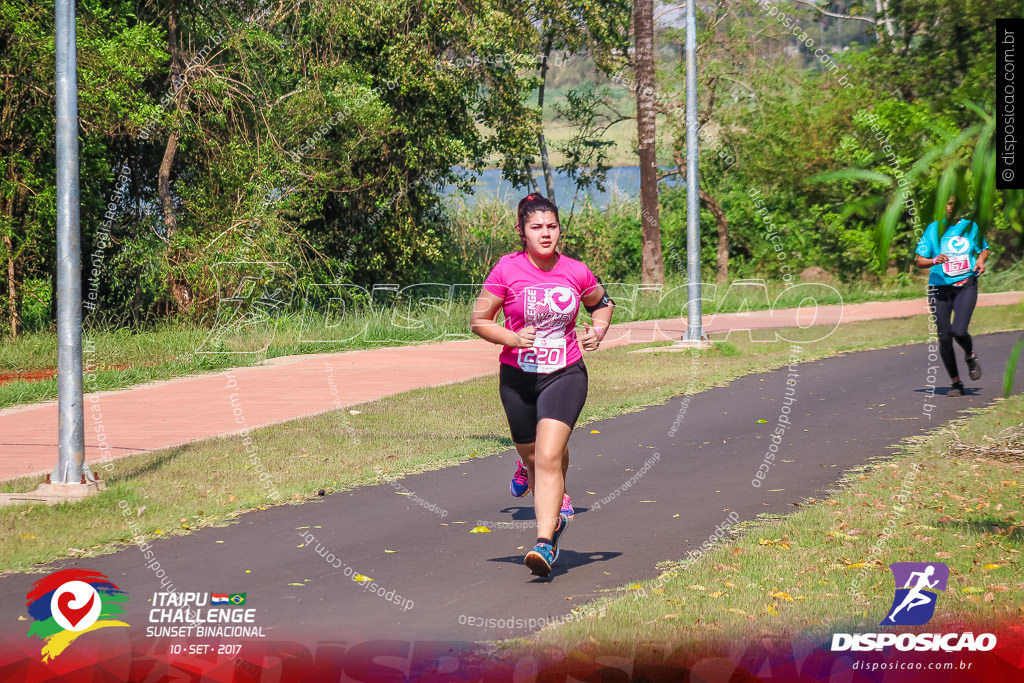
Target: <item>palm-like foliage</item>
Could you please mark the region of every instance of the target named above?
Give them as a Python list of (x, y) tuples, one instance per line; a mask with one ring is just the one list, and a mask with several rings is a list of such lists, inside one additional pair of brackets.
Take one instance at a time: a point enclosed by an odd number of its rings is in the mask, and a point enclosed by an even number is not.
[[(848, 169), (816, 176), (810, 180), (820, 182), (864, 181), (886, 185), (886, 191), (849, 204), (840, 215), (839, 222), (852, 215), (885, 207), (875, 227), (874, 243), (879, 269), (885, 268), (896, 230), (905, 213), (907, 196), (917, 187), (926, 191), (924, 206), (931, 207), (930, 220), (937, 221), (944, 217), (945, 199), (955, 194), (959, 206), (970, 207), (963, 214), (973, 216), (982, 237), (991, 226), (998, 207), (1009, 216), (1018, 215), (1024, 202), (1024, 189), (996, 190), (996, 118), (991, 111), (969, 102), (965, 105), (977, 115), (978, 120), (963, 130), (951, 132), (937, 127), (933, 129), (936, 140), (915, 162), (899, 182), (893, 177), (870, 169)], [(1009, 395), (1018, 357), (1024, 345), (1023, 337), (1012, 351), (1004, 377), (1004, 394)]]

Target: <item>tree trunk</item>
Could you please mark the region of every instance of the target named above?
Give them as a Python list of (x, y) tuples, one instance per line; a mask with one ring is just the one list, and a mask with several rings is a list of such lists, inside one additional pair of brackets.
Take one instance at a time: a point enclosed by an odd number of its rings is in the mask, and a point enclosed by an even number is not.
[(717, 260), (717, 274), (716, 281), (720, 284), (728, 281), (729, 245), (729, 232), (728, 223), (724, 212), (705, 190), (698, 190), (701, 199), (715, 217), (718, 231)]
[(158, 189), (166, 230), (165, 237), (169, 240), (177, 229), (173, 203), (173, 195), (170, 188), (170, 174), (176, 150), (178, 139), (177, 133), (172, 131), (169, 136), (158, 174)]
[[(715, 218), (717, 226), (718, 237), (717, 252), (717, 272), (716, 279), (718, 283), (728, 282), (729, 242), (729, 228), (727, 219), (724, 211), (714, 198), (702, 188), (698, 188), (699, 199), (709, 210)], [(686, 182), (687, 176), (687, 166), (681, 152), (677, 150), (674, 154), (679, 176)]]
[(553, 36), (548, 36), (543, 50), (543, 61), (540, 74), (541, 80), (538, 93), (538, 105), (541, 117), (541, 126), (538, 136), (539, 147), (543, 171), (546, 184), (547, 196), (552, 202), (557, 204), (555, 193), (553, 177), (543, 127), (543, 115), (544, 99), (548, 61), (553, 44)]
[(890, 13), (889, 0), (875, 0), (877, 28), (879, 29), (875, 32), (881, 37), (883, 28), (886, 36), (891, 40), (895, 38), (895, 30), (893, 24), (893, 20)]
[(13, 239), (15, 202), (21, 188), (15, 175), (15, 167), (12, 162), (8, 167), (8, 180), (15, 188), (13, 196), (5, 197), (0, 193), (0, 216), (4, 217), (4, 224), (9, 232), (3, 236), (3, 242), (7, 257), (7, 301), (8, 317), (11, 339), (17, 338), (21, 329), (18, 301), (18, 290), (16, 262)]
[(16, 273), (16, 266), (13, 248), (13, 242), (10, 236), (4, 235), (4, 245), (8, 255), (7, 264), (7, 291), (8, 315), (10, 331), (12, 340), (18, 336), (21, 330), (21, 325), (18, 302), (18, 291)]
[(642, 264), (641, 281), (643, 285), (664, 285), (664, 270), (661, 249), (656, 152), (654, 54), (654, 39), (653, 0), (636, 0), (633, 13), (634, 37), (634, 71), (636, 82), (637, 122), (640, 172), (640, 187), (642, 234)]
[[(173, 195), (170, 185), (170, 177), (179, 137), (172, 124), (172, 128), (168, 138), (164, 153), (158, 173), (158, 190), (166, 231), (165, 237), (169, 240), (177, 229), (176, 217), (174, 211)], [(172, 84), (178, 87), (175, 99), (178, 107), (182, 106), (182, 95), (186, 86), (182, 80), (183, 72), (178, 42), (178, 31), (176, 11), (176, 2), (171, 2), (168, 13), (168, 50), (170, 58), (170, 76)]]
[(532, 192), (540, 195), (540, 189), (533, 174), (533, 170), (528, 161), (525, 166), (527, 172), (528, 180), (529, 178), (528, 186), (532, 188)]
[[(177, 221), (174, 208), (174, 197), (171, 188), (170, 177), (180, 136), (172, 125), (158, 173), (158, 191), (165, 223), (166, 239), (170, 241), (177, 229)], [(187, 86), (179, 45), (176, 9), (177, 2), (172, 0), (169, 7), (168, 20), (168, 42), (170, 61), (170, 75), (172, 83), (177, 89), (175, 96), (176, 113), (187, 111), (185, 93)], [(186, 279), (175, 276), (175, 259), (173, 254), (169, 254), (168, 262), (172, 265), (169, 277), (169, 288), (178, 314), (185, 313), (191, 308), (193, 298), (190, 286)]]

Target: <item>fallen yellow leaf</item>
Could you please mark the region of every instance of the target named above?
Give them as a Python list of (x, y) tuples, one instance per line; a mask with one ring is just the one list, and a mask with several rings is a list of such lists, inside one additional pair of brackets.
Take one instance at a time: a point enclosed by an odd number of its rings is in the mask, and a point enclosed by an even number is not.
[(360, 573), (356, 573), (352, 578), (353, 581), (358, 582), (366, 582), (373, 581), (373, 579), (367, 576)]
[(782, 591), (778, 591), (772, 594), (773, 598), (781, 599), (785, 600), (789, 602), (793, 602), (793, 598), (789, 594)]
[(492, 530), (485, 526), (477, 526), (470, 530), (470, 533), (491, 533)]
[(598, 434), (601, 432), (598, 430), (591, 430), (590, 434)]
[(992, 570), (1000, 568), (1001, 565), (993, 563), (988, 564), (984, 565), (983, 569), (986, 570)]

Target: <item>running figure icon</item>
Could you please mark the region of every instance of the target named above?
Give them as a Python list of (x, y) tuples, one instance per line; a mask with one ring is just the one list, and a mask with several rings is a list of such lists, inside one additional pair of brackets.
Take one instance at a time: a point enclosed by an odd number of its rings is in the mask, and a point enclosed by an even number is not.
[[(889, 621), (895, 623), (895, 615), (906, 607), (908, 612), (915, 607), (932, 603), (934, 600), (934, 593), (930, 596), (921, 592), (925, 588), (934, 588), (939, 582), (937, 579), (933, 582), (928, 579), (934, 574), (935, 570), (934, 565), (928, 565), (923, 572), (912, 572), (909, 577), (907, 583), (903, 588), (909, 588), (909, 591), (900, 605), (890, 613), (888, 617)], [(916, 577), (918, 577), (915, 585), (911, 588), (910, 583)]]

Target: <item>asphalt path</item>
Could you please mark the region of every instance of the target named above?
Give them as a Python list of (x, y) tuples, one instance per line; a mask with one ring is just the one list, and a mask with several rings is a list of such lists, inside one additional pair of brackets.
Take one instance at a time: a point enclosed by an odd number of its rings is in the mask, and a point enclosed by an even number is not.
[[(738, 379), (726, 386), (577, 429), (572, 436), (568, 488), (578, 513), (562, 539), (561, 556), (550, 579), (532, 577), (521, 560), (534, 541), (532, 498), (513, 499), (507, 489), (516, 462), (513, 451), (473, 460), (456, 467), (407, 477), (396, 482), (330, 495), (313, 502), (246, 513), (231, 527), (203, 529), (186, 536), (151, 541), (155, 557), (176, 591), (244, 593), (267, 640), (306, 642), (381, 639), (479, 641), (522, 635), (625, 583), (655, 577), (657, 562), (680, 558), (701, 545), (725, 521), (793, 511), (792, 503), (827, 490), (845, 470), (890, 452), (887, 447), (907, 436), (941, 425), (964, 409), (981, 407), (1000, 395), (1002, 369), (1017, 332), (975, 337), (987, 375), (960, 398), (947, 397), (944, 370), (938, 368), (939, 389), (932, 399), (926, 393), (930, 363), (926, 344), (850, 354)], [(133, 642), (145, 638), (153, 594), (164, 589), (136, 546), (106, 556), (54, 563), (45, 570), (81, 567), (102, 571), (130, 595), (125, 614)], [(0, 619), (5, 635), (24, 637), (24, 597), (39, 574), (0, 577)], [(790, 424), (760, 488), (752, 485), (785, 406)], [(489, 526), (491, 533), (470, 533), (479, 523)], [(786, 407), (787, 385), (796, 400)], [(352, 580), (358, 572), (374, 582)]]

